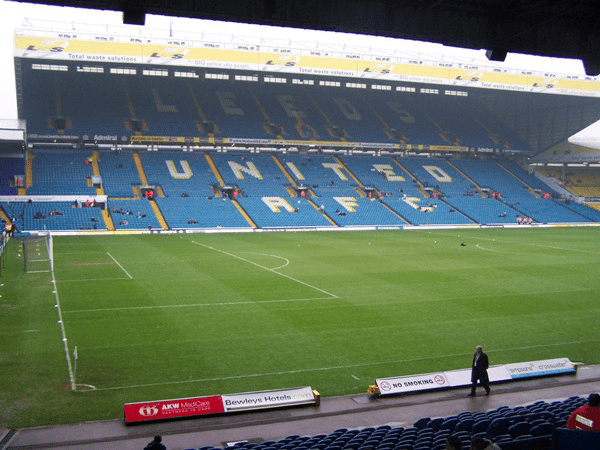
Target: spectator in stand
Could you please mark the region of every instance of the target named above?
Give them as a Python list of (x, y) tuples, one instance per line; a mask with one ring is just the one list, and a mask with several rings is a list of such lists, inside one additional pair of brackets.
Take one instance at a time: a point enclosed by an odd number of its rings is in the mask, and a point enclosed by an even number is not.
[(471, 442), (471, 450), (502, 450), (499, 446), (484, 438), (479, 437), (475, 437)]
[(445, 450), (462, 450), (462, 442), (458, 436), (452, 435), (447, 437), (445, 444)]
[(600, 395), (596, 393), (591, 393), (588, 398), (588, 403), (574, 410), (567, 422), (565, 426), (569, 429), (591, 430), (600, 431)]
[(158, 435), (154, 437), (154, 439), (143, 449), (146, 450), (166, 450), (166, 446), (162, 443), (162, 436)]

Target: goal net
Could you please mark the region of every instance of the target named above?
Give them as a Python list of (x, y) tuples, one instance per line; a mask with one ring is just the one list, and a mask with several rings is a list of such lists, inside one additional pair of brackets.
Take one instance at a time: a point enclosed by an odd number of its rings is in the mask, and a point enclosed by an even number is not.
[(37, 233), (39, 234), (27, 236), (22, 238), (23, 253), (24, 259), (24, 271), (30, 273), (49, 272), (53, 272), (53, 244), (51, 232)]

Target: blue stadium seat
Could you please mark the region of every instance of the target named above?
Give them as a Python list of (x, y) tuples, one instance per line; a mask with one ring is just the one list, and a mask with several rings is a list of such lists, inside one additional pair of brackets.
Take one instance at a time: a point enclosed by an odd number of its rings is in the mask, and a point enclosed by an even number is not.
[(527, 422), (519, 422), (512, 425), (508, 428), (508, 431), (511, 437), (514, 439), (520, 436), (527, 434), (529, 434), (530, 428), (530, 424)]
[(429, 417), (424, 417), (419, 419), (412, 425), (416, 428), (419, 429), (423, 429), (427, 427), (431, 420), (431, 418)]
[(488, 428), (488, 435), (493, 438), (493, 437), (507, 433), (509, 428), (511, 425), (511, 421), (506, 418), (495, 418), (490, 424)]

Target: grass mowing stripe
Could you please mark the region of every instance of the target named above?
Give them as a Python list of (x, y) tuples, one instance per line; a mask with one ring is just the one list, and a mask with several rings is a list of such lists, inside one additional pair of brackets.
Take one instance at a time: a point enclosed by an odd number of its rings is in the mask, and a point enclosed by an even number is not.
[[(0, 424), (9, 429), (55, 424), (122, 418), (122, 403), (150, 400), (266, 390), (309, 384), (327, 397), (363, 392), (374, 379), (465, 368), (476, 343), (490, 351), (492, 365), (565, 357), (584, 364), (600, 364), (600, 330), (585, 325), (599, 312), (600, 228), (554, 228), (387, 231), (331, 233), (224, 233), (193, 235), (61, 236), (55, 238), (55, 273), (65, 331), (71, 350), (76, 342), (78, 351), (75, 393), (71, 391), (50, 274), (23, 273), (22, 253), (14, 241), (8, 243), (0, 302), (0, 357), (4, 370), (0, 382)], [(117, 389), (79, 394), (84, 385)], [(477, 249), (476, 245), (520, 254), (494, 253)], [(133, 276), (129, 279), (107, 252)], [(191, 244), (191, 240), (220, 251)]]
[(193, 241), (190, 241), (193, 243), (209, 249), (215, 251), (219, 252), (238, 259), (251, 264), (268, 271), (289, 279), (293, 281), (304, 285), (313, 289), (317, 290), (330, 296), (333, 298), (338, 298), (337, 296), (315, 286), (309, 284), (300, 280), (294, 278), (288, 275), (277, 272), (273, 269), (271, 269), (241, 257), (225, 251)]
[[(467, 359), (473, 355), (470, 353), (453, 354), (428, 356), (398, 360), (378, 361), (373, 361), (366, 363), (314, 368), (273, 372), (265, 373), (240, 375), (212, 378), (207, 378), (188, 380), (184, 380), (136, 385), (124, 386), (118, 386), (102, 388), (95, 388), (94, 391), (105, 391), (152, 387), (183, 384), (199, 383), (213, 381), (233, 380), (240, 379), (249, 378), (270, 377), (282, 375), (291, 375), (301, 373), (317, 372), (366, 367), (415, 362), (458, 357), (463, 357)], [(588, 344), (600, 342), (600, 340), (594, 340), (590, 341), (577, 341), (519, 347), (518, 348), (492, 349), (487, 350), (488, 354), (528, 350), (539, 348), (545, 348), (555, 346)], [(359, 380), (355, 375), (351, 375), (354, 379)], [(89, 391), (77, 391), (80, 392), (91, 392)]]

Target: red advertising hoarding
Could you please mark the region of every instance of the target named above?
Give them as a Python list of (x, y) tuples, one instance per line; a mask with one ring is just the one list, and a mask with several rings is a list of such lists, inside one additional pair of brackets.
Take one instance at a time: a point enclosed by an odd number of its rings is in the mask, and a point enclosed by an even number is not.
[(146, 421), (161, 420), (202, 415), (224, 413), (223, 402), (221, 396), (212, 396), (208, 397), (186, 398), (182, 399), (158, 401), (134, 403), (124, 404), (125, 423)]

